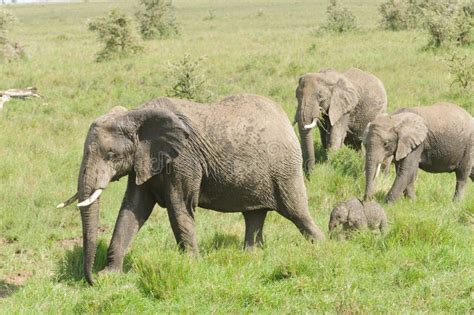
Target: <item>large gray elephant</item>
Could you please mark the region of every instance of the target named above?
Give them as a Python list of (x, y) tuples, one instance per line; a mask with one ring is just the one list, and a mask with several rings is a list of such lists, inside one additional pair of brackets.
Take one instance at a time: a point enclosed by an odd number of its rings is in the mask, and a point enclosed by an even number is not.
[(321, 240), (325, 237), (310, 216), (301, 163), (301, 153), (296, 135), (285, 113), (279, 105), (263, 97), (251, 95), (238, 95), (229, 97), (215, 104), (208, 105), (172, 98), (161, 98), (151, 101), (136, 109), (117, 108), (95, 120), (89, 129), (84, 147), (83, 158), (79, 173), (77, 195), (59, 206), (67, 206), (78, 196), (83, 228), (84, 268), (86, 280), (92, 285), (92, 269), (96, 252), (96, 244), (99, 215), (99, 196), (109, 183), (128, 174), (128, 183), (108, 251), (108, 260), (106, 270), (121, 270), (126, 249), (134, 236), (147, 219), (156, 203), (167, 210), (173, 232), (180, 248), (197, 252), (198, 248), (195, 235), (194, 210), (196, 206), (223, 212), (242, 212), (245, 220), (245, 247), (251, 247), (262, 242), (262, 230), (267, 211), (274, 210), (294, 223), (304, 235), (313, 240)]
[(474, 121), (469, 113), (454, 104), (444, 103), (439, 103), (432, 106), (408, 108), (399, 110), (390, 115), (379, 117), (368, 125), (364, 137), (364, 143), (366, 147), (366, 158), (365, 165), (366, 175), (365, 200), (371, 199), (375, 191), (374, 179), (378, 165), (385, 157), (395, 155), (396, 178), (386, 198), (388, 202), (395, 201), (403, 192), (407, 198), (415, 198), (414, 184), (418, 168), (431, 173), (456, 172), (456, 186), (454, 200), (462, 199), (464, 189), (469, 177), (474, 181)]
[(318, 125), (321, 141), (324, 149), (338, 149), (344, 143), (357, 149), (361, 148), (361, 138), (367, 124), (380, 114), (385, 112), (387, 107), (387, 95), (382, 82), (373, 75), (355, 68), (342, 73), (332, 70), (324, 70), (317, 73), (310, 73), (300, 77), (296, 93), (298, 104), (295, 120), (298, 124), (301, 140), (304, 168), (306, 173), (310, 172), (315, 162), (314, 146), (312, 132), (313, 128)]

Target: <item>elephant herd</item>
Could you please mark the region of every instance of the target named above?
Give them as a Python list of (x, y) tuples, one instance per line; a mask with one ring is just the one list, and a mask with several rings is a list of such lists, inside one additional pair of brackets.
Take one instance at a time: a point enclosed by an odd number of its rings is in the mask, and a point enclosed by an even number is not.
[(460, 199), (469, 176), (474, 181), (474, 121), (471, 115), (456, 105), (442, 103), (433, 106), (402, 109), (387, 115), (387, 96), (382, 82), (374, 76), (358, 69), (351, 69), (343, 73), (328, 69), (300, 77), (296, 93), (298, 104), (295, 121), (298, 125), (301, 139), (300, 143), (286, 114), (278, 104), (264, 97), (246, 94), (231, 96), (213, 104), (200, 104), (176, 98), (157, 98), (135, 109), (115, 108), (92, 123), (87, 134), (78, 179), (77, 194), (57, 207), (64, 207), (78, 200), (82, 220), (85, 276), (88, 283), (93, 285), (92, 268), (96, 254), (100, 196), (110, 183), (128, 175), (128, 182), (108, 251), (106, 271), (121, 271), (127, 248), (135, 235), (149, 217), (155, 205), (166, 208), (173, 233), (180, 248), (197, 254), (198, 248), (195, 232), (194, 213), (196, 207), (223, 212), (242, 212), (245, 220), (245, 247), (250, 248), (263, 243), (263, 227), (267, 212), (273, 210), (293, 222), (303, 235), (314, 241), (324, 240), (324, 234), (310, 216), (303, 172), (310, 172), (315, 161), (312, 129), (318, 126), (323, 147), (330, 150), (336, 149), (345, 144), (359, 150), (364, 143), (366, 150), (366, 179), (365, 200), (370, 199), (375, 191), (374, 179), (383, 162), (388, 168), (393, 157), (396, 171), (396, 179), (387, 196), (387, 201), (394, 201), (403, 192), (407, 197), (414, 198), (414, 183), (418, 168), (431, 172), (455, 172), (457, 177), (455, 199)]

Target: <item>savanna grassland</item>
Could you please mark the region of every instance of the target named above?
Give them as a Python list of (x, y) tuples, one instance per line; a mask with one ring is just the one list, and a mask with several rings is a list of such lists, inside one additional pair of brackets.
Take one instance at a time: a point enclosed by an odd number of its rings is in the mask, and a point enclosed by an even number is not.
[[(36, 86), (42, 98), (7, 102), (0, 115), (0, 313), (209, 313), (322, 313), (388, 313), (435, 312), (474, 313), (474, 184), (469, 183), (464, 201), (457, 203), (451, 201), (455, 183), (455, 174), (430, 174), (420, 171), (416, 184), (417, 201), (401, 200), (385, 207), (390, 221), (390, 231), (384, 239), (362, 232), (349, 241), (326, 241), (317, 245), (305, 241), (293, 224), (275, 213), (270, 213), (265, 224), (266, 247), (249, 253), (242, 250), (244, 222), (241, 214), (222, 214), (198, 208), (196, 218), (200, 257), (192, 258), (178, 252), (165, 210), (157, 207), (131, 246), (125, 262), (125, 273), (99, 276), (95, 287), (88, 287), (82, 276), (81, 220), (77, 208), (56, 209), (55, 205), (74, 194), (86, 131), (93, 119), (117, 105), (132, 108), (152, 98), (167, 95), (174, 82), (168, 66), (188, 54), (195, 58), (203, 57), (202, 66), (212, 101), (234, 93), (247, 92), (267, 96), (279, 102), (292, 119), (296, 109), (295, 91), (298, 75), (324, 68), (346, 69), (354, 66), (376, 74), (384, 83), (388, 93), (390, 111), (405, 106), (427, 105), (443, 100), (457, 103), (474, 114), (473, 90), (462, 93), (450, 86), (452, 80), (442, 59), (443, 50), (425, 50), (427, 39), (422, 31), (384, 31), (379, 28), (378, 0), (342, 1), (358, 18), (359, 30), (342, 34), (318, 32), (318, 27), (325, 22), (327, 1), (289, 0), (181, 0), (175, 2), (177, 20), (181, 28), (180, 36), (144, 42), (145, 50), (139, 55), (99, 63), (95, 62), (95, 54), (100, 48), (94, 33), (87, 31), (87, 20), (105, 14), (116, 6), (132, 14), (134, 1), (122, 2), (7, 6), (19, 21), (7, 36), (24, 45), (29, 59), (0, 64), (0, 89)], [(326, 232), (330, 211), (338, 201), (363, 194), (363, 155), (345, 148), (318, 163), (307, 184), (311, 213), (318, 225)], [(95, 270), (104, 267), (107, 248), (124, 191), (126, 179), (109, 186), (101, 201), (100, 241)], [(393, 168), (390, 178), (380, 178), (378, 200), (382, 201), (394, 178)], [(472, 58), (473, 46), (462, 49)]]

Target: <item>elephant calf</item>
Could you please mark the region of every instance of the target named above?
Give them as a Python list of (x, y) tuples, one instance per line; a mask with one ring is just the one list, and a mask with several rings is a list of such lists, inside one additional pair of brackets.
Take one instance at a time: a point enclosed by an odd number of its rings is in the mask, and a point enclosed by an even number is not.
[(431, 173), (456, 172), (456, 184), (454, 200), (460, 200), (469, 177), (474, 181), (474, 121), (468, 112), (456, 105), (447, 103), (439, 103), (431, 106), (407, 108), (399, 110), (390, 115), (378, 117), (367, 126), (363, 139), (366, 147), (366, 159), (365, 163), (366, 179), (365, 195), (364, 200), (370, 199), (375, 191), (375, 179), (378, 167), (386, 157), (394, 156), (396, 171), (396, 178), (386, 198), (388, 203), (398, 199), (403, 192), (406, 197), (414, 199), (415, 195), (414, 183), (416, 178), (418, 168)]
[(367, 228), (374, 231), (378, 231), (383, 235), (385, 235), (387, 231), (387, 218), (384, 210), (377, 202), (361, 202), (357, 197), (344, 202), (339, 203), (333, 210), (330, 216), (329, 229), (331, 235), (337, 227), (342, 225), (343, 231), (348, 232), (352, 230), (363, 229)]

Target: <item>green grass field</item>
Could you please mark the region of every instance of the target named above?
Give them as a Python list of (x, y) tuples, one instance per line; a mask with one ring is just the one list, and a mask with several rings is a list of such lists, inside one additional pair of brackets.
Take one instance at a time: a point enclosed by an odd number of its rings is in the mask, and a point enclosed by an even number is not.
[[(303, 239), (293, 224), (275, 213), (269, 215), (265, 226), (266, 248), (249, 253), (242, 250), (244, 222), (241, 214), (224, 214), (197, 209), (197, 231), (201, 256), (195, 259), (179, 253), (165, 211), (157, 207), (131, 246), (125, 262), (125, 273), (100, 276), (95, 287), (89, 287), (82, 278), (81, 222), (77, 208), (56, 209), (55, 205), (75, 192), (82, 147), (88, 127), (94, 118), (116, 105), (132, 108), (150, 99), (165, 95), (174, 82), (167, 67), (187, 53), (196, 58), (205, 56), (204, 67), (213, 101), (234, 93), (247, 92), (267, 96), (279, 102), (292, 118), (297, 107), (294, 92), (299, 75), (325, 68), (346, 69), (354, 66), (376, 74), (384, 83), (388, 93), (390, 110), (407, 106), (428, 105), (442, 100), (455, 102), (474, 114), (473, 92), (460, 93), (450, 88), (451, 79), (442, 60), (443, 51), (425, 51), (426, 35), (418, 31), (391, 32), (379, 30), (378, 0), (343, 1), (357, 16), (360, 26), (356, 32), (340, 35), (315, 32), (325, 20), (326, 0), (175, 0), (181, 31), (180, 37), (146, 42), (143, 54), (98, 64), (93, 59), (101, 46), (87, 29), (87, 19), (103, 15), (116, 6), (133, 13), (133, 2), (7, 6), (20, 22), (9, 34), (9, 38), (24, 44), (29, 60), (0, 65), (0, 89), (37, 86), (42, 99), (7, 102), (0, 116), (0, 313), (210, 313), (423, 313), (474, 313), (474, 185), (469, 183), (464, 201), (451, 203), (455, 182), (454, 174), (428, 174), (420, 171), (417, 183), (417, 202), (402, 200), (385, 207), (391, 223), (388, 235), (383, 239), (364, 232), (347, 241), (327, 241), (314, 245)], [(364, 194), (363, 156), (346, 148), (331, 155), (328, 162), (319, 163), (307, 184), (311, 214), (326, 233), (330, 211), (338, 201)], [(104, 266), (107, 248), (124, 191), (125, 180), (110, 185), (102, 197), (100, 243), (96, 264), (97, 270)], [(393, 172), (389, 179), (381, 179), (377, 196), (381, 200), (393, 181)], [(463, 49), (473, 57), (473, 46)]]

